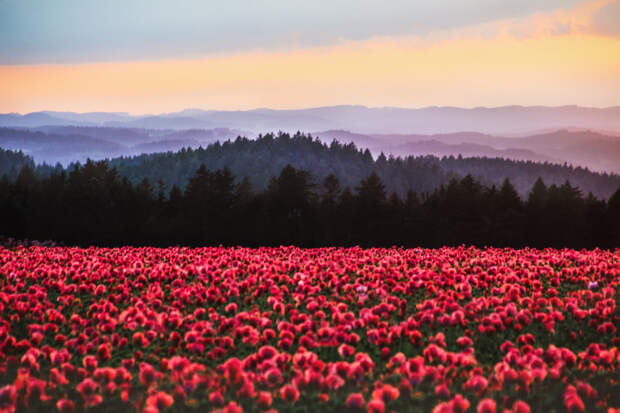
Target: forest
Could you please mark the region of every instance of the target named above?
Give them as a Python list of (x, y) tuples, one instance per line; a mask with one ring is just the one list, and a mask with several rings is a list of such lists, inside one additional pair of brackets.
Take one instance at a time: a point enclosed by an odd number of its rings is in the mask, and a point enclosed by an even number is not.
[[(237, 179), (237, 183), (247, 177), (255, 190), (265, 190), (269, 184), (271, 177), (278, 175), (287, 164), (310, 172), (314, 184), (319, 185), (329, 174), (335, 174), (343, 188), (348, 187), (352, 190), (363, 179), (374, 172), (380, 177), (388, 193), (396, 192), (403, 199), (410, 190), (425, 195), (455, 179), (460, 179), (469, 173), (484, 186), (500, 186), (507, 177), (522, 197), (526, 197), (534, 182), (540, 177), (548, 185), (561, 185), (567, 180), (585, 194), (592, 192), (595, 197), (608, 199), (620, 185), (620, 175), (614, 174), (596, 173), (585, 168), (545, 162), (519, 161), (497, 158), (448, 156), (439, 158), (434, 156), (416, 156), (396, 157), (380, 154), (373, 156), (369, 150), (358, 148), (353, 142), (344, 144), (336, 140), (327, 144), (309, 135), (280, 133), (263, 135), (255, 139), (239, 137), (234, 140), (212, 143), (205, 147), (127, 157), (112, 158), (107, 161), (108, 165), (115, 168), (120, 176), (127, 177), (132, 184), (136, 185), (146, 178), (154, 185), (160, 181), (167, 195), (174, 185), (184, 190), (194, 172), (203, 164), (211, 171), (228, 168)], [(77, 164), (68, 165), (65, 169), (60, 165), (35, 164), (31, 158), (20, 153), (4, 154), (0, 151), (0, 176), (6, 173), (12, 182), (24, 164), (30, 164), (38, 178), (49, 177), (52, 171), (71, 171)]]
[[(429, 192), (421, 193), (410, 190), (403, 196), (390, 188), (377, 172), (371, 172), (350, 188), (332, 172), (318, 182), (311, 172), (287, 164), (269, 179), (265, 188), (255, 188), (247, 177), (237, 178), (227, 167), (211, 171), (203, 164), (196, 168), (183, 187), (173, 184), (169, 191), (162, 181), (153, 186), (147, 178), (136, 184), (118, 172), (123, 168), (104, 161), (89, 161), (82, 165), (76, 164), (69, 170), (53, 170), (41, 177), (31, 165), (25, 164), (13, 180), (5, 173), (0, 180), (0, 227), (3, 235), (21, 239), (53, 240), (62, 244), (86, 246), (148, 245), (157, 246), (184, 245), (242, 245), (246, 246), (295, 245), (307, 247), (335, 245), (434, 247), (458, 245), (529, 247), (614, 248), (620, 246), (620, 188), (607, 199), (600, 199), (591, 194), (584, 195), (580, 189), (567, 181), (559, 185), (546, 183), (539, 177), (524, 198), (507, 178), (499, 186), (483, 184), (469, 174), (461, 178), (453, 178)], [(174, 155), (150, 158), (152, 162), (169, 159)], [(194, 150), (178, 156), (196, 155)], [(358, 152), (351, 150), (351, 157), (357, 156)]]

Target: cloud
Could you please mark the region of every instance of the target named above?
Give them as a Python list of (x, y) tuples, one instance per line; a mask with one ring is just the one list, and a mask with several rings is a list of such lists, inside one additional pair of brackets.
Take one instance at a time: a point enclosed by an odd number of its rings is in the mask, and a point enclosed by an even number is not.
[(533, 38), (540, 38), (550, 36), (563, 36), (573, 34), (580, 34), (603, 35), (617, 37), (620, 32), (620, 0), (591, 0), (582, 2), (571, 8), (559, 9), (547, 12), (538, 12), (526, 17), (503, 19), (469, 27), (462, 30), (453, 31), (459, 36), (502, 37), (513, 37), (518, 39)]
[[(465, 27), (434, 31), (426, 35), (378, 36), (356, 40), (341, 39), (335, 43), (310, 47), (226, 52), (194, 57), (90, 63), (0, 65), (0, 112), (26, 112), (45, 109), (88, 111), (166, 112), (191, 107), (214, 109), (246, 109), (258, 107), (292, 108), (338, 104), (361, 104), (369, 106), (429, 106), (434, 105), (473, 106), (578, 104), (588, 106), (611, 106), (620, 104), (620, 43), (617, 38), (600, 34), (594, 27), (594, 16), (612, 2), (596, 0), (580, 4), (570, 10), (559, 10)], [(299, 41), (302, 31), (290, 41)]]
[(417, 36), (423, 38), (439, 31), (455, 30), (505, 19), (514, 19), (574, 6), (580, 0), (522, 0), (513, 2), (493, 0), (451, 0), (429, 1), (391, 0), (335, 0), (328, 2), (301, 0), (174, 0), (5, 0), (0, 3), (0, 64), (91, 62), (196, 57), (216, 54), (256, 50), (277, 51), (338, 44), (381, 37)]
[(26, 112), (46, 109), (84, 111), (166, 112), (191, 107), (210, 109), (248, 109), (258, 107), (292, 108), (340, 104), (361, 104), (369, 106), (398, 106), (413, 107), (439, 105), (465, 106), (538, 105), (578, 104), (588, 106), (612, 106), (620, 103), (620, 49), (616, 40), (606, 37), (576, 33), (538, 38), (457, 38), (431, 41), (382, 39), (286, 52), (254, 52), (208, 58), (134, 62), (52, 65), (0, 66), (0, 112)]
[(620, 37), (620, 0), (616, 0), (600, 8), (594, 15), (592, 21), (594, 31), (601, 34), (614, 37)]

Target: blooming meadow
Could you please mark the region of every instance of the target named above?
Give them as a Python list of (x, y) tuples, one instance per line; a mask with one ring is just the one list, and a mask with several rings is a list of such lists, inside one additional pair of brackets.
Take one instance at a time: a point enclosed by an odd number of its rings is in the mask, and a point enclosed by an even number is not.
[(107, 249), (33, 247), (0, 248), (0, 413), (22, 411), (99, 412), (135, 411), (147, 413), (193, 411), (363, 412), (418, 411), (449, 412), (615, 412), (620, 406), (619, 300), (620, 252), (562, 250), (447, 248), (436, 249), (282, 248), (129, 248)]

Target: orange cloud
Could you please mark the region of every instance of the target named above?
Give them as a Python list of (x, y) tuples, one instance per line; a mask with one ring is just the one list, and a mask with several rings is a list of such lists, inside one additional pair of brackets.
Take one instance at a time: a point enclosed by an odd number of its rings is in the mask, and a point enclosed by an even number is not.
[(60, 65), (0, 66), (0, 112), (18, 111), (23, 112), (46, 109), (87, 111), (102, 110), (122, 110), (141, 113), (169, 111), (190, 107), (226, 109), (242, 109), (258, 107), (288, 108), (350, 103), (378, 106), (405, 106), (450, 105), (470, 107), (520, 104), (612, 106), (620, 103), (620, 40), (616, 37), (599, 35), (592, 27), (593, 15), (612, 1), (594, 0), (571, 10), (539, 15), (520, 21), (505, 21), (449, 33), (440, 33), (429, 38), (382, 38), (327, 47), (276, 53), (257, 52), (200, 59)]

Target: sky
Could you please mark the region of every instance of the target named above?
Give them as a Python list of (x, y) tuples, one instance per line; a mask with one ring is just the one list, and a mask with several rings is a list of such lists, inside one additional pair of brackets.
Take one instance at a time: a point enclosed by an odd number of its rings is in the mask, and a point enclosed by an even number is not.
[(135, 114), (171, 112), (188, 108), (237, 110), (264, 107), (284, 109), (343, 104), (412, 107), (437, 106), (576, 105), (602, 107), (620, 105), (620, 0), (437, 0), (430, 2), (396, 0), (333, 0), (329, 2), (289, 0), (105, 0), (0, 0), (0, 113), (44, 110), (91, 111), (125, 111)]

